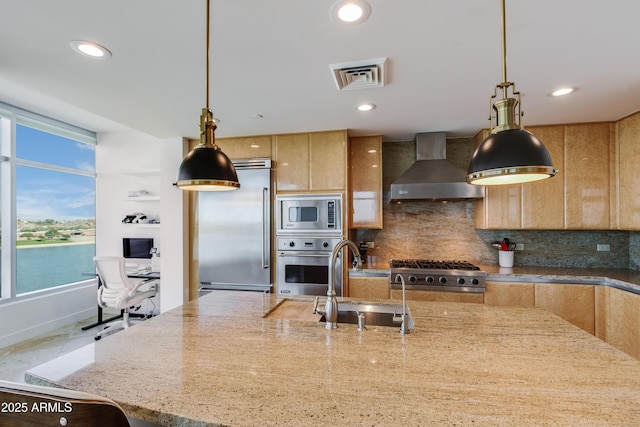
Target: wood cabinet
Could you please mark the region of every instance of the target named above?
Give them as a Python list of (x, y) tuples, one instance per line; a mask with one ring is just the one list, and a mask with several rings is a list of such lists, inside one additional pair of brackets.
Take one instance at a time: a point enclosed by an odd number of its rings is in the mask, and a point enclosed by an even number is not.
[(484, 303), (488, 305), (499, 306), (522, 307), (535, 307), (535, 283), (505, 282), (498, 282), (488, 281), (485, 285), (486, 287), (484, 299)]
[(278, 192), (283, 191), (309, 191), (310, 186), (309, 181), (309, 138), (308, 134), (289, 134), (285, 135), (276, 135), (274, 138), (275, 147), (274, 151), (276, 163), (276, 189)]
[(272, 154), (272, 135), (261, 135), (259, 136), (223, 138), (217, 138), (216, 143), (227, 156), (233, 160), (237, 159), (256, 158), (271, 158)]
[(558, 171), (555, 177), (537, 182), (522, 185), (522, 199), (523, 203), (522, 218), (522, 229), (564, 229), (564, 210), (565, 202), (564, 179), (565, 175), (564, 158), (564, 128), (560, 126), (540, 126), (526, 128), (542, 141), (549, 152), (554, 166)]
[[(409, 300), (430, 301), (445, 302), (451, 302), (472, 303), (483, 304), (484, 300), (484, 293), (478, 293), (453, 292), (441, 291), (413, 290), (406, 290), (406, 299)], [(391, 299), (398, 300), (402, 300), (402, 290), (396, 289), (390, 289), (390, 295)]]
[(350, 229), (382, 229), (383, 223), (382, 188), (382, 136), (368, 136), (366, 137), (353, 137), (349, 139), (349, 177), (351, 197)]
[(613, 139), (613, 124), (607, 123), (594, 123), (590, 124), (570, 125), (565, 126), (565, 160), (564, 164), (565, 198), (565, 229), (610, 229), (610, 174), (610, 163), (609, 159), (610, 143)]
[(594, 285), (570, 284), (548, 283), (535, 283), (535, 306), (553, 313), (571, 323), (590, 333), (595, 335), (595, 296)]
[[(522, 184), (515, 184), (513, 185), (485, 186), (484, 198), (474, 201), (474, 220), (476, 228), (487, 229), (518, 229), (522, 228)], [(489, 135), (489, 131), (485, 129), (476, 135), (475, 140), (475, 145), (478, 146)]]
[(389, 276), (382, 277), (366, 276), (349, 276), (348, 293), (348, 297), (368, 299), (390, 299)]
[[(612, 122), (531, 127), (527, 128), (544, 143), (552, 158), (554, 166), (558, 171), (555, 177), (544, 181), (522, 184), (499, 186), (486, 186), (484, 199), (475, 202), (475, 228), (488, 229), (611, 229), (611, 184), (614, 179), (611, 169), (611, 159), (610, 154), (615, 138), (615, 127)], [(476, 136), (476, 143), (480, 143), (489, 132), (485, 130)]]
[(640, 359), (640, 295), (607, 286), (598, 286), (596, 294), (596, 336), (637, 359)]
[(276, 192), (305, 192), (344, 191), (346, 187), (347, 143), (346, 131), (328, 131), (322, 132), (278, 135), (274, 136), (274, 155), (276, 162)]
[(615, 215), (617, 218), (617, 228), (625, 230), (636, 230), (640, 229), (640, 197), (638, 197), (638, 189), (640, 189), (640, 113), (636, 113), (617, 122), (617, 144), (616, 142), (617, 153), (615, 165), (619, 178), (617, 190), (617, 199)]

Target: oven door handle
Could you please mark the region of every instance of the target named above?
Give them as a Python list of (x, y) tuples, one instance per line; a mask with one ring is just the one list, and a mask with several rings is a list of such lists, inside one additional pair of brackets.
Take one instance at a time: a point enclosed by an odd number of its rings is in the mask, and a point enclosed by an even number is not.
[(281, 257), (317, 257), (328, 258), (332, 255), (329, 253), (317, 254), (313, 254), (297, 252), (280, 252), (278, 255)]

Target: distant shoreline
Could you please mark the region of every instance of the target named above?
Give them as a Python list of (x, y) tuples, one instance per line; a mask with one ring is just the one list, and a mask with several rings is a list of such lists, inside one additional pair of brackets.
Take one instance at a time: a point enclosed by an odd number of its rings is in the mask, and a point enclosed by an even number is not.
[(16, 249), (25, 249), (40, 248), (53, 247), (64, 246), (83, 245), (87, 245), (94, 244), (95, 246), (95, 241), (93, 242), (80, 242), (58, 243), (42, 244), (24, 245), (16, 246)]

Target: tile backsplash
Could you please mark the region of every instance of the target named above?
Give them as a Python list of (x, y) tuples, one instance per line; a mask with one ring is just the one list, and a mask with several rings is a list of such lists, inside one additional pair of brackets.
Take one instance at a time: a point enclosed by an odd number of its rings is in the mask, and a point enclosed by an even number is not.
[[(376, 246), (367, 252), (370, 268), (388, 268), (388, 260), (399, 258), (458, 259), (480, 264), (494, 265), (498, 263), (498, 252), (490, 246), (492, 242), (508, 237), (512, 242), (524, 244), (524, 250), (516, 251), (514, 265), (528, 266), (612, 268), (623, 268), (640, 269), (640, 233), (624, 231), (504, 230), (479, 230), (474, 228), (473, 215), (473, 201), (413, 201), (398, 203), (389, 203), (390, 184), (415, 161), (415, 142), (383, 142), (383, 186), (384, 196), (383, 205), (384, 225), (382, 230), (358, 230), (355, 237), (359, 241), (372, 241)], [(447, 159), (465, 170), (473, 151), (473, 138), (447, 139)], [(596, 251), (598, 243), (609, 245), (611, 251)]]

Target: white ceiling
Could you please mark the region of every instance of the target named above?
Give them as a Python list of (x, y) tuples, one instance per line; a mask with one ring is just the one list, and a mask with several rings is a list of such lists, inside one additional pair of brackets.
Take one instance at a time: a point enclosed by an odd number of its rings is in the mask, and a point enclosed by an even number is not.
[[(417, 132), (446, 131), (449, 136), (470, 136), (488, 125), (489, 99), (501, 79), (500, 0), (368, 0), (371, 7), (370, 19), (357, 26), (345, 26), (334, 21), (329, 12), (335, 0), (211, 0), (211, 108), (220, 121), (217, 137), (347, 128), (351, 135), (382, 134), (385, 140), (411, 140)], [(205, 0), (0, 0), (0, 100), (98, 131), (113, 130), (122, 125), (159, 137), (197, 137), (200, 111), (205, 105)], [(616, 120), (640, 109), (640, 3), (636, 0), (507, 0), (507, 31), (508, 77), (523, 94), (524, 125)], [(381, 88), (339, 92), (335, 85), (328, 64), (368, 59), (388, 57), (387, 84)], [(73, 39), (87, 39), (104, 45), (114, 54), (108, 61), (95, 61), (74, 52), (68, 45)], [(565, 98), (550, 98), (550, 91), (565, 85), (578, 86), (578, 92)], [(354, 107), (365, 100), (378, 106), (370, 113), (358, 113)]]

